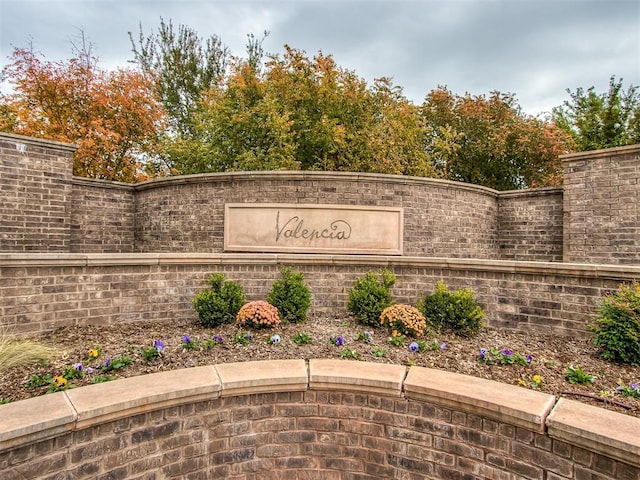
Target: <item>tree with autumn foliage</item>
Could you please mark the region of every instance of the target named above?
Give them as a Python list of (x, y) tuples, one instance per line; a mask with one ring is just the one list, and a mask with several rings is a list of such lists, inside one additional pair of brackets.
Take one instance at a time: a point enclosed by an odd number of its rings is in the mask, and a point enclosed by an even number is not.
[(158, 152), (157, 161), (158, 168), (169, 174), (184, 174), (211, 171), (218, 171), (219, 167), (214, 167), (208, 157), (212, 154), (211, 149), (203, 148), (209, 143), (207, 138), (202, 138), (201, 117), (207, 113), (201, 110), (207, 108), (222, 88), (227, 88), (228, 72), (241, 63), (257, 69), (263, 56), (262, 43), (268, 32), (260, 39), (250, 34), (246, 45), (247, 61), (235, 58), (217, 35), (202, 37), (192, 28), (181, 24), (175, 27), (171, 21), (166, 22), (161, 18), (157, 31), (145, 35), (141, 25), (137, 38), (129, 31), (134, 60), (140, 71), (154, 86), (157, 97), (168, 113), (167, 127), (161, 135), (161, 147)]
[(439, 87), (427, 95), (421, 109), (427, 132), (426, 150), (444, 178), (491, 187), (500, 190), (557, 185), (561, 183), (561, 164), (558, 156), (570, 151), (571, 139), (551, 122), (525, 115), (512, 94), (493, 92), (488, 96), (455, 95), (444, 87)]
[(336, 65), (332, 57), (319, 54), (311, 59), (302, 51), (285, 46), (284, 55), (272, 55), (262, 69), (248, 61), (235, 63), (224, 85), (209, 90), (203, 97), (203, 103), (195, 117), (201, 145), (182, 144), (183, 158), (195, 152), (192, 162), (182, 161), (183, 171), (190, 164), (194, 171), (209, 171), (287, 169), (373, 172), (384, 173), (426, 175), (434, 173), (423, 149), (424, 132), (418, 111), (387, 78), (379, 80), (371, 87), (354, 73)]
[(74, 48), (73, 57), (66, 61), (50, 62), (31, 48), (16, 48), (11, 57), (11, 61), (3, 70), (3, 77), (13, 85), (13, 92), (0, 96), (0, 130), (25, 135), (72, 143), (78, 146), (74, 159), (74, 175), (127, 182), (133, 182), (149, 178), (148, 159), (156, 153), (158, 133), (165, 120), (164, 110), (154, 95), (153, 86), (145, 76), (136, 71), (124, 69), (109, 71), (101, 69), (83, 38), (82, 48)]

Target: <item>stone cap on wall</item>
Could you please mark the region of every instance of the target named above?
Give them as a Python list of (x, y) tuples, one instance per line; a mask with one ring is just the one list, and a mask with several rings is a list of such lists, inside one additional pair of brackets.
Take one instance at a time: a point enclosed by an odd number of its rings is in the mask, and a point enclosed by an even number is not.
[(625, 155), (640, 153), (640, 144), (634, 144), (625, 146), (615, 147), (567, 154), (558, 156), (562, 162), (567, 162), (581, 160), (588, 160), (605, 157)]
[(603, 455), (617, 459), (640, 468), (640, 418), (633, 417), (564, 399), (558, 401), (551, 395), (489, 380), (421, 367), (410, 367), (408, 371), (404, 366), (345, 360), (314, 359), (307, 361), (300, 359), (247, 362), (204, 366), (127, 378), (0, 405), (0, 452), (114, 420), (168, 407), (231, 396), (316, 389), (348, 391), (391, 397), (404, 396), (408, 402), (414, 401), (435, 403), (442, 406), (497, 420), (536, 432), (547, 432), (549, 436)]
[(40, 147), (45, 147), (49, 149), (69, 151), (73, 153), (77, 150), (77, 145), (69, 143), (62, 142), (27, 136), (4, 132), (0, 132), (0, 141), (9, 141), (32, 145)]
[(390, 268), (398, 266), (441, 268), (454, 270), (458, 269), (493, 272), (516, 273), (530, 273), (579, 277), (602, 278), (631, 281), (640, 277), (640, 266), (600, 264), (564, 263), (484, 259), (372, 255), (358, 255), (251, 253), (57, 253), (0, 253), (0, 268), (11, 268), (47, 266), (116, 266), (189, 264), (210, 265), (238, 264), (247, 265), (300, 265), (364, 265), (374, 268)]
[(638, 423), (632, 417), (629, 421), (620, 423), (619, 414), (580, 402), (560, 397), (555, 407), (547, 419), (548, 432), (550, 437), (560, 439), (581, 447), (587, 450), (592, 450), (594, 445), (607, 445), (607, 456), (617, 459), (623, 462), (640, 465), (640, 432)]
[(380, 182), (407, 185), (426, 185), (440, 186), (462, 190), (479, 192), (492, 196), (497, 196), (499, 191), (488, 187), (455, 181), (436, 178), (375, 173), (326, 171), (293, 170), (289, 171), (282, 170), (268, 171), (260, 171), (208, 173), (155, 178), (135, 185), (136, 190), (146, 190), (169, 185), (174, 186), (178, 185), (219, 182), (230, 183), (240, 181), (267, 180), (288, 181), (286, 180), (305, 181), (322, 180), (327, 181)]

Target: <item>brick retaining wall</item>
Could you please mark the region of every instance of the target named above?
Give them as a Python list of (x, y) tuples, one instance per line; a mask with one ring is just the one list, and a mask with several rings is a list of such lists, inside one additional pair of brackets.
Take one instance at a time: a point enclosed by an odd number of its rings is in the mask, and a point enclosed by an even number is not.
[(435, 179), (388, 175), (333, 172), (242, 172), (172, 177), (131, 185), (71, 177), (74, 145), (9, 134), (0, 134), (0, 252), (192, 252), (221, 253), (223, 249), (223, 220), (225, 203), (271, 202), (401, 207), (405, 210), (404, 253), (410, 256), (571, 262), (640, 265), (640, 145), (629, 146), (563, 156), (564, 188), (500, 192), (484, 187)]
[(73, 145), (0, 133), (0, 194), (3, 201), (0, 207), (0, 252), (71, 252), (84, 253), (191, 252), (221, 253), (223, 248), (224, 203), (299, 203), (402, 207), (404, 211), (404, 254), (414, 256), (468, 258), (514, 259), (538, 261), (557, 261), (557, 242), (562, 230), (562, 217), (556, 214), (562, 190), (546, 189), (531, 192), (532, 201), (522, 202), (523, 192), (498, 192), (488, 188), (443, 180), (402, 176), (337, 172), (254, 172), (196, 175), (158, 179), (135, 185), (71, 177)]
[(616, 289), (620, 283), (640, 278), (640, 267), (459, 259), (434, 259), (415, 257), (242, 254), (0, 254), (0, 325), (17, 334), (43, 332), (65, 325), (91, 323), (116, 324), (144, 319), (197, 319), (191, 303), (195, 294), (206, 286), (206, 277), (213, 272), (224, 272), (228, 278), (241, 283), (249, 300), (264, 299), (273, 282), (278, 278), (280, 265), (290, 265), (303, 273), (312, 293), (312, 308), (346, 313), (347, 293), (354, 281), (368, 271), (388, 268), (398, 277), (391, 293), (395, 301), (413, 304), (427, 293), (431, 293), (437, 280), (442, 280), (453, 289), (471, 287), (485, 312), (488, 324), (495, 327), (568, 336), (588, 335), (587, 325), (594, 317), (597, 305), (604, 294)]
[(640, 475), (640, 419), (531, 390), (463, 375), (424, 368), (369, 363), (343, 360), (319, 360), (311, 359), (213, 365), (147, 375), (89, 386), (0, 406), (0, 468), (3, 480), (58, 478), (126, 479), (177, 478), (372, 480), (380, 478), (530, 480), (637, 480)]

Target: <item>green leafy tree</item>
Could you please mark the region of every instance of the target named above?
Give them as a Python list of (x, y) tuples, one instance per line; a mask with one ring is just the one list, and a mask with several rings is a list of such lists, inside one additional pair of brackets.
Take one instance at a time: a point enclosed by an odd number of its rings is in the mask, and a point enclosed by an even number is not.
[(425, 148), (439, 172), (444, 178), (487, 186), (500, 190), (506, 190), (559, 184), (561, 180), (561, 166), (558, 156), (569, 151), (569, 138), (550, 122), (525, 115), (512, 94), (493, 92), (488, 96), (455, 95), (442, 86), (427, 94), (421, 110), (426, 132)]
[[(165, 173), (174, 174), (184, 174), (226, 170), (227, 161), (218, 159), (218, 152), (209, 148), (219, 138), (211, 138), (211, 132), (201, 125), (208, 120), (217, 122), (218, 112), (201, 111), (210, 108), (212, 100), (220, 97), (209, 92), (217, 92), (226, 90), (230, 70), (247, 66), (252, 70), (259, 70), (264, 55), (262, 43), (268, 32), (261, 39), (249, 34), (246, 47), (247, 60), (235, 59), (218, 36), (200, 37), (196, 31), (185, 25), (180, 25), (175, 29), (172, 23), (161, 20), (157, 33), (145, 34), (141, 26), (137, 40), (129, 33), (135, 62), (146, 76), (155, 82), (158, 97), (169, 114), (169, 126), (163, 138), (163, 146), (158, 157), (157, 168)], [(256, 119), (256, 128), (261, 122)], [(244, 112), (248, 116), (253, 112)], [(219, 107), (224, 110), (224, 105)]]
[[(224, 86), (210, 90), (204, 97), (201, 110), (196, 114), (197, 135), (201, 142), (199, 146), (186, 144), (181, 148), (182, 164), (191, 172), (239, 170), (283, 169), (350, 171), (424, 175), (434, 172), (423, 149), (424, 133), (418, 110), (403, 97), (399, 88), (392, 86), (390, 80), (380, 79), (371, 88), (352, 72), (337, 66), (332, 57), (320, 53), (311, 59), (301, 51), (286, 46), (283, 56), (272, 55), (263, 68), (258, 69), (250, 60), (235, 64)], [(189, 152), (197, 151), (198, 159), (189, 165)]]
[(175, 30), (170, 20), (167, 24), (162, 18), (157, 32), (145, 36), (141, 24), (137, 40), (134, 40), (133, 34), (129, 32), (135, 62), (143, 72), (155, 81), (158, 95), (169, 115), (171, 128), (174, 134), (190, 136), (194, 133), (193, 116), (198, 106), (203, 93), (209, 89), (222, 83), (230, 58), (230, 52), (222, 43), (221, 39), (215, 35), (203, 39), (192, 29), (182, 24)]
[(552, 118), (559, 128), (571, 136), (578, 151), (585, 151), (640, 143), (640, 96), (637, 86), (631, 85), (625, 92), (621, 78), (618, 82), (613, 75), (610, 79), (608, 92), (598, 94), (593, 86), (587, 89), (577, 88), (575, 92), (567, 89), (570, 99), (565, 101), (563, 105), (553, 109)]
[(289, 115), (282, 105), (282, 101), (275, 96), (260, 79), (257, 72), (246, 62), (237, 67), (223, 88), (211, 89), (203, 98), (202, 109), (197, 115), (197, 140), (179, 145), (181, 151), (173, 153), (182, 173), (193, 173), (250, 170), (299, 170), (299, 164), (295, 159), (295, 140)]

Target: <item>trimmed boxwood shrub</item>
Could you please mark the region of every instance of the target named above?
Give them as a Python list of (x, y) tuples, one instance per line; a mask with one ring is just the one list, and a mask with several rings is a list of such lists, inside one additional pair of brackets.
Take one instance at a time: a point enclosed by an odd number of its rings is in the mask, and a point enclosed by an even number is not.
[(308, 287), (304, 282), (304, 275), (300, 272), (294, 272), (291, 267), (282, 266), (281, 271), (281, 279), (275, 281), (270, 291), (267, 296), (267, 301), (278, 309), (281, 320), (285, 322), (300, 323), (307, 319), (307, 312), (311, 305), (311, 294)]
[(484, 312), (477, 303), (471, 289), (461, 289), (454, 292), (450, 292), (447, 285), (438, 280), (433, 294), (427, 294), (419, 306), (430, 325), (437, 330), (451, 331), (459, 335), (468, 337), (476, 335), (483, 326)]
[(391, 296), (390, 289), (396, 282), (395, 274), (384, 268), (380, 273), (380, 280), (374, 272), (367, 272), (364, 277), (357, 278), (348, 294), (348, 298), (347, 309), (358, 321), (366, 325), (373, 326), (380, 326), (380, 316), (383, 310), (393, 304)]
[(242, 286), (238, 282), (226, 280), (224, 274), (218, 273), (209, 276), (207, 280), (211, 287), (198, 293), (193, 300), (193, 305), (198, 315), (202, 326), (211, 328), (234, 321), (239, 310), (245, 302), (245, 298)]

